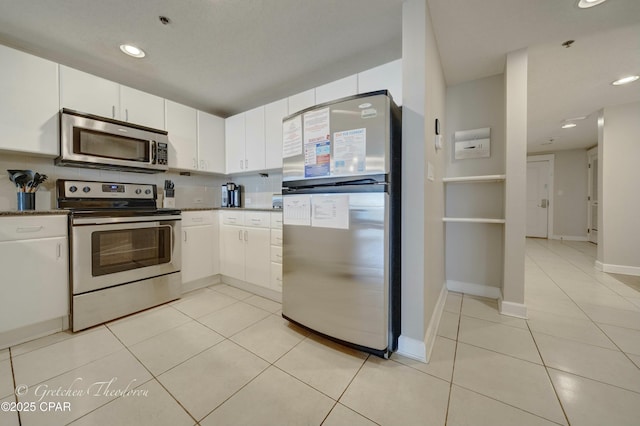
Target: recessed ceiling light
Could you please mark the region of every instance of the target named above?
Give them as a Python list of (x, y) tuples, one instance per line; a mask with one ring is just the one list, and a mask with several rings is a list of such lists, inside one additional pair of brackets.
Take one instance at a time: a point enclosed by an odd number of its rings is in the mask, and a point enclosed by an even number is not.
[(146, 56), (145, 52), (141, 49), (135, 46), (128, 44), (121, 44), (120, 47), (121, 51), (126, 54), (133, 57), (138, 58), (142, 58)]
[(566, 129), (575, 127), (578, 126), (574, 123), (567, 123), (563, 125), (562, 124), (562, 129)]
[(640, 76), (636, 75), (631, 75), (633, 76), (628, 76), (617, 80), (612, 82), (612, 85), (617, 86), (626, 84), (634, 82), (640, 79)]
[(605, 2), (607, 0), (580, 0), (578, 3), (578, 7), (581, 8), (590, 8)]

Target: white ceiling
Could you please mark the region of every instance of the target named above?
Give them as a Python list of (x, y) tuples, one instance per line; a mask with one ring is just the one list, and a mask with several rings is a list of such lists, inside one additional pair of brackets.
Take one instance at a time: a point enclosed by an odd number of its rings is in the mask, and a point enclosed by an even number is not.
[[(227, 116), (401, 57), (402, 0), (111, 0), (107, 1), (73, 0), (0, 0), (0, 42), (58, 62), (223, 116)], [(622, 75), (640, 72), (640, 0), (612, 0), (588, 10), (577, 9), (577, 0), (427, 0), (448, 86), (504, 72), (505, 53), (529, 46), (529, 152), (592, 146), (597, 140), (594, 112), (605, 106), (640, 100), (640, 82), (626, 87), (613, 87), (608, 83)], [(123, 42), (135, 43), (149, 54), (143, 61), (125, 57), (117, 48)], [(562, 119), (589, 114), (589, 118), (573, 129), (559, 131)], [(161, 14), (170, 18), (172, 23), (163, 27), (158, 18)], [(559, 45), (567, 39), (577, 40), (569, 50)], [(541, 145), (551, 138), (555, 141), (550, 145)]]

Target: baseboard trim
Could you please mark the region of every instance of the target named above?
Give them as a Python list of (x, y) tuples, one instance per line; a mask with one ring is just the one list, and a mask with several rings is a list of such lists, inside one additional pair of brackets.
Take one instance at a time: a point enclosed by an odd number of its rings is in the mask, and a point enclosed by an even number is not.
[(222, 283), (241, 289), (269, 299), (282, 304), (282, 293), (271, 289), (250, 283), (230, 277), (225, 275), (221, 275), (221, 283)]
[(458, 292), (467, 294), (475, 296), (484, 297), (495, 299), (499, 299), (503, 296), (500, 288), (481, 284), (464, 282), (452, 280), (446, 280), (446, 288), (450, 291)]
[(426, 363), (427, 362), (426, 355), (426, 349), (425, 342), (420, 340), (401, 335), (398, 341), (398, 350), (395, 352), (405, 357), (409, 358)]
[(589, 240), (587, 236), (580, 236), (560, 235), (553, 235), (549, 238), (555, 240), (577, 241), (581, 241), (585, 242)]
[(527, 319), (527, 309), (525, 304), (504, 301), (501, 297), (498, 301), (499, 307), (499, 312), (503, 315), (505, 315), (525, 319)]
[(599, 271), (603, 271), (604, 267), (603, 268), (603, 263), (600, 261), (596, 260), (594, 263), (594, 268)]
[(186, 283), (182, 283), (182, 294), (220, 283), (221, 279), (219, 274), (191, 281)]
[(640, 276), (640, 267), (623, 265), (607, 264), (601, 263), (602, 267), (602, 271), (605, 272), (621, 274), (627, 275)]
[(425, 344), (425, 348), (426, 362), (429, 362), (434, 347), (441, 318), (444, 311), (446, 300), (448, 292), (446, 283), (443, 283), (440, 293), (430, 320), (429, 325), (426, 331), (424, 340)]
[(65, 316), (22, 327), (17, 329), (7, 331), (0, 333), (0, 350), (42, 337), (62, 331), (67, 330), (69, 325), (68, 316)]

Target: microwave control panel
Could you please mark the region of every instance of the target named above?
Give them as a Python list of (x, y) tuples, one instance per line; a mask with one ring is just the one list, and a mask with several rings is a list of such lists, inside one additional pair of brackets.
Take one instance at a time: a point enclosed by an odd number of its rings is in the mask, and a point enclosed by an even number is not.
[(166, 143), (162, 143), (158, 142), (157, 144), (156, 142), (156, 164), (163, 165), (168, 165), (168, 144)]

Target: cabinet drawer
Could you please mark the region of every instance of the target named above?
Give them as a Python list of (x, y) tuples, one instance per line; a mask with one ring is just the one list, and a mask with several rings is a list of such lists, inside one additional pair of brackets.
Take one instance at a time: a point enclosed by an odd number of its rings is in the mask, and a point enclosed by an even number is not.
[(0, 218), (0, 241), (11, 241), (59, 237), (67, 237), (67, 215), (52, 215), (50, 216), (16, 216)]
[(282, 246), (283, 241), (282, 234), (282, 230), (275, 229), (271, 229), (271, 245), (274, 246)]
[(220, 212), (222, 213), (222, 223), (226, 225), (244, 225), (245, 221), (245, 212), (241, 211), (225, 211)]
[(272, 212), (271, 215), (271, 225), (270, 225), (272, 229), (282, 229), (283, 219), (282, 213), (280, 212)]
[(277, 263), (271, 262), (271, 272), (270, 285), (274, 290), (282, 291), (282, 265)]
[(270, 228), (270, 219), (269, 212), (261, 212), (245, 211), (245, 221), (244, 225), (247, 226), (257, 227), (264, 228)]
[(282, 264), (282, 247), (280, 246), (271, 246), (271, 262), (274, 263)]
[(196, 226), (205, 225), (209, 225), (213, 223), (213, 216), (211, 211), (188, 211), (186, 212), (182, 212), (182, 227)]

